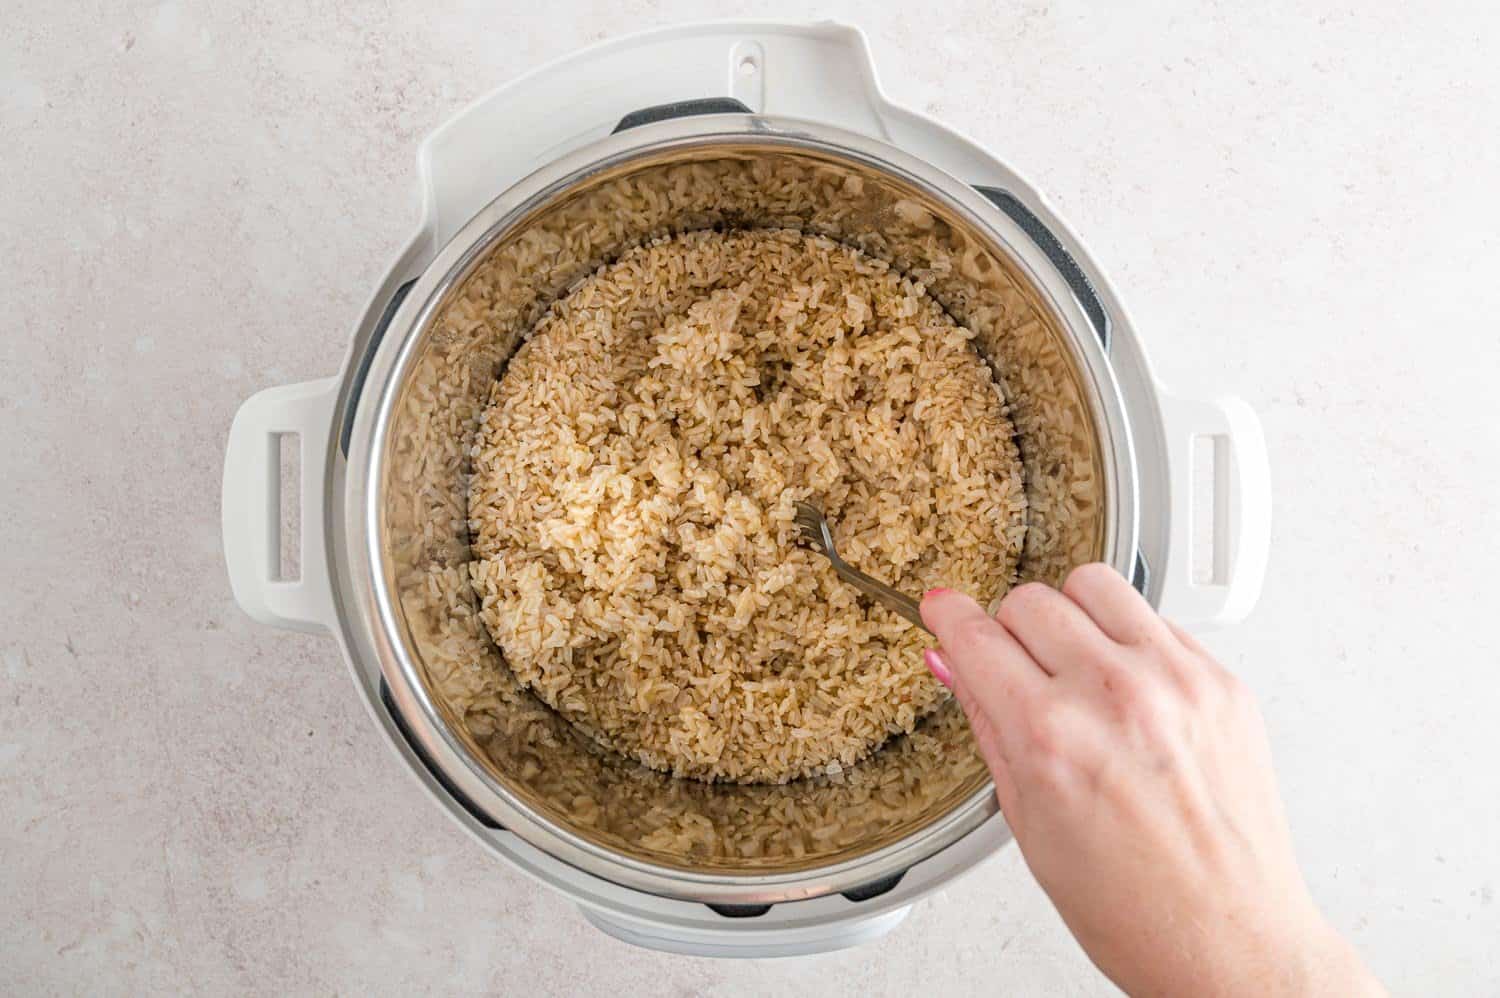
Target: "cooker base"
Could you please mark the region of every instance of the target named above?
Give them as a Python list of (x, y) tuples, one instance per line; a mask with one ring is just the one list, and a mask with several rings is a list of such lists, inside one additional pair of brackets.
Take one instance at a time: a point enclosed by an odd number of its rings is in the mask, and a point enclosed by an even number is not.
[(802, 956), (832, 951), (872, 941), (888, 934), (906, 918), (912, 908), (905, 906), (860, 920), (840, 920), (830, 924), (792, 928), (777, 927), (759, 928), (751, 918), (740, 921), (725, 919), (726, 927), (722, 929), (694, 928), (663, 932), (660, 926), (620, 920), (590, 907), (580, 905), (580, 910), (591, 924), (617, 939), (640, 947), (683, 955), (728, 958), (756, 958)]

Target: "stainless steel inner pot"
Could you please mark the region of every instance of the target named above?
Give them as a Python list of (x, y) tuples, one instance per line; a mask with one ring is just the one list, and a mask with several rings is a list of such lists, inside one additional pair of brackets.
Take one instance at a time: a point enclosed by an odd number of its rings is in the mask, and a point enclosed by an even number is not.
[(1136, 552), (1137, 487), (1128, 420), (1106, 356), (1108, 330), (1076, 268), (1000, 192), (983, 193), (893, 147), (825, 125), (746, 114), (719, 114), (640, 125), (564, 156), (503, 193), (462, 229), (413, 283), (404, 286), (347, 392), (343, 504), (329, 511), (347, 637), (380, 662), (388, 705), (436, 778), (482, 823), (512, 831), (535, 848), (612, 882), (667, 897), (721, 904), (761, 904), (879, 886), (971, 832), (996, 813), (992, 789), (956, 704), (951, 703), (849, 771), (781, 786), (713, 785), (665, 777), (595, 747), (513, 680), (476, 616), (467, 580), (466, 472), (468, 444), (490, 386), (532, 322), (569, 286), (628, 247), (654, 235), (710, 226), (784, 225), (826, 234), (889, 261), (922, 282), (953, 315), (976, 332), (975, 346), (995, 367), (1014, 411), (1032, 508), (1022, 572), (1055, 583), (1075, 564), (1101, 558), (1130, 576)]

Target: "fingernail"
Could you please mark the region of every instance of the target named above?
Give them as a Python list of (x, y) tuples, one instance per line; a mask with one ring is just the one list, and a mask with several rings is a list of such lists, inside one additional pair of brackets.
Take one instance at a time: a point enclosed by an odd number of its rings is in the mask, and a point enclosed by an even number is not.
[(923, 602), (936, 595), (950, 592), (950, 589), (942, 587), (926, 590), (922, 598)]
[(924, 662), (935, 678), (946, 687), (952, 689), (952, 674), (940, 652), (930, 648), (924, 651)]

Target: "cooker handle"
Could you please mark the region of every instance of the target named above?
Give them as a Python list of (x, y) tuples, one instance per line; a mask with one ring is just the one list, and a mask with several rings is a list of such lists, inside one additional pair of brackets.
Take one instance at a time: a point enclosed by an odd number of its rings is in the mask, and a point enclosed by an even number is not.
[[(1267, 565), (1271, 532), (1271, 505), (1269, 464), (1261, 424), (1253, 409), (1240, 398), (1228, 397), (1210, 401), (1184, 399), (1162, 391), (1159, 395), (1169, 472), (1170, 525), (1159, 607), (1164, 615), (1181, 623), (1202, 627), (1238, 622), (1248, 615), (1260, 593)], [(1211, 533), (1195, 529), (1195, 489), (1194, 446), (1199, 438), (1213, 439), (1213, 488)], [(1210, 536), (1213, 554), (1211, 579), (1202, 583), (1194, 580), (1194, 542)]]
[[(228, 438), (223, 479), (222, 520), (225, 558), (235, 598), (245, 612), (259, 622), (290, 629), (315, 632), (333, 626), (334, 602), (325, 542), (325, 480), (337, 398), (337, 377), (266, 389), (247, 399), (237, 411)], [(300, 441), (300, 577), (295, 580), (280, 580), (280, 480), (279, 435), (297, 433)]]
[(427, 253), (433, 253), (499, 193), (547, 162), (602, 136), (643, 109), (705, 99), (734, 100), (722, 108), (822, 121), (879, 138), (890, 138), (885, 116), (895, 113), (880, 90), (865, 35), (856, 27), (833, 23), (719, 22), (664, 27), (599, 43), (505, 85), (452, 117), (423, 141), (418, 162), (424, 200), (422, 237)]
[(879, 87), (867, 39), (859, 28), (832, 22), (765, 24), (707, 24), (682, 34), (672, 30), (645, 33), (628, 40), (637, 47), (627, 55), (635, 67), (634, 77), (650, 72), (666, 98), (625, 114), (613, 131), (668, 118), (711, 113), (764, 113), (821, 121), (884, 138), (887, 132), (881, 115), (887, 103)]

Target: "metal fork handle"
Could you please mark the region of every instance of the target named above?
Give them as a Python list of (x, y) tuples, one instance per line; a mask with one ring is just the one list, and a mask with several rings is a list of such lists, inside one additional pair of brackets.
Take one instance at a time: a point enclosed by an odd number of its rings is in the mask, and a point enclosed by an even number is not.
[(899, 614), (917, 626), (931, 633), (922, 620), (917, 601), (851, 566), (840, 558), (829, 557), (830, 564), (843, 579), (893, 612)]

